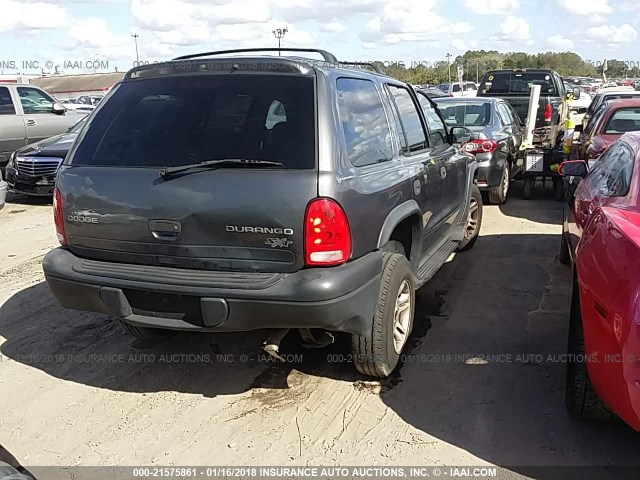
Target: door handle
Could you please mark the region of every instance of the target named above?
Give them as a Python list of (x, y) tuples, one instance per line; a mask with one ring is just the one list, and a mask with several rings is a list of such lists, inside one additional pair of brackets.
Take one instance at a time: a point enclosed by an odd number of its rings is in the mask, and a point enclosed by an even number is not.
[(181, 225), (179, 222), (171, 220), (150, 220), (149, 223), (149, 229), (154, 237), (158, 240), (173, 241), (177, 239), (181, 232)]
[(36, 121), (33, 119), (26, 119), (26, 123), (25, 121), (26, 126), (34, 126), (36, 125)]

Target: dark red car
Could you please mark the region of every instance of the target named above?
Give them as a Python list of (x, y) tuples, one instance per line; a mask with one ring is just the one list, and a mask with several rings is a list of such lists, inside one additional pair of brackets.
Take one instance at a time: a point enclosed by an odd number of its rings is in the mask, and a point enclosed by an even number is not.
[(574, 278), (569, 331), (566, 400), (569, 411), (576, 416), (607, 418), (617, 415), (640, 432), (640, 133), (631, 133), (623, 136), (606, 151), (588, 172), (588, 164), (581, 160), (562, 163), (560, 175), (582, 177), (572, 202), (565, 211), (560, 260), (574, 266)]
[(629, 132), (640, 131), (640, 98), (611, 100), (602, 104), (592, 116), (580, 136), (579, 158), (589, 160), (597, 158), (614, 142), (624, 134)]

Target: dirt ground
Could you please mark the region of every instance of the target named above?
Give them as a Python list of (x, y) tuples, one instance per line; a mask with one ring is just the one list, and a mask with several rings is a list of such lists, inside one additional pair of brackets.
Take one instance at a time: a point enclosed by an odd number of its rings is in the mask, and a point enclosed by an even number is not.
[(41, 257), (56, 244), (50, 203), (14, 196), (0, 216), (0, 443), (25, 465), (496, 465), (505, 467), (516, 476), (534, 477), (529, 468), (542, 465), (588, 466), (638, 465), (638, 435), (622, 424), (589, 423), (571, 420), (564, 411), (564, 364), (559, 357), (565, 352), (571, 272), (557, 261), (561, 216), (560, 203), (553, 201), (549, 189), (530, 202), (520, 200), (522, 186), (516, 184), (507, 205), (485, 207), (482, 235), (472, 251), (455, 256), (419, 294), (413, 338), (403, 365), (393, 377), (380, 383), (357, 375), (349, 360), (348, 338), (340, 337), (335, 345), (323, 350), (302, 350), (294, 333), (281, 346), (290, 361), (281, 365), (270, 361), (257, 349), (263, 339), (262, 332), (216, 335), (181, 334), (154, 349), (136, 350), (119, 326), (108, 317), (62, 309), (52, 297), (41, 273)]

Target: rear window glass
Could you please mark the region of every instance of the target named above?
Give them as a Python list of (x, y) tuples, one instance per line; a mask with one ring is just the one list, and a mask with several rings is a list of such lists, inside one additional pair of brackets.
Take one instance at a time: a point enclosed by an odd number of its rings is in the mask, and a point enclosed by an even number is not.
[(133, 167), (165, 167), (186, 165), (210, 160), (227, 159), (268, 160), (282, 162), (287, 169), (309, 169), (315, 167), (315, 130), (314, 87), (312, 79), (285, 75), (235, 75), (174, 76), (123, 82), (94, 116), (84, 133), (69, 163), (76, 165), (120, 166)]
[(640, 131), (640, 109), (636, 108), (624, 108), (616, 111), (611, 117), (605, 129), (605, 134), (623, 134), (629, 132)]
[(485, 77), (480, 87), (480, 91), (484, 93), (495, 94), (514, 94), (529, 95), (533, 85), (541, 85), (541, 95), (554, 96), (558, 93), (555, 87), (554, 81), (550, 73), (540, 73), (512, 72), (497, 73), (493, 72)]
[(447, 125), (452, 126), (484, 126), (490, 124), (491, 120), (491, 108), (488, 102), (458, 103), (453, 104), (449, 103), (439, 102), (438, 107)]

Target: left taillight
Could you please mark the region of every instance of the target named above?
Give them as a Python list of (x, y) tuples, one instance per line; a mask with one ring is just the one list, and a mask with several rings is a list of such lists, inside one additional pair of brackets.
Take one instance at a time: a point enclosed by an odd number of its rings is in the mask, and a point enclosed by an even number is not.
[(56, 231), (57, 236), (59, 243), (63, 246), (67, 246), (67, 240), (65, 232), (64, 221), (62, 206), (62, 198), (59, 190), (55, 187), (53, 194), (53, 200), (54, 220)]
[(305, 262), (307, 266), (335, 266), (346, 262), (351, 255), (351, 238), (349, 226), (346, 215), (340, 205), (331, 199), (323, 198), (316, 198), (309, 203), (306, 210), (304, 235), (305, 253)]

